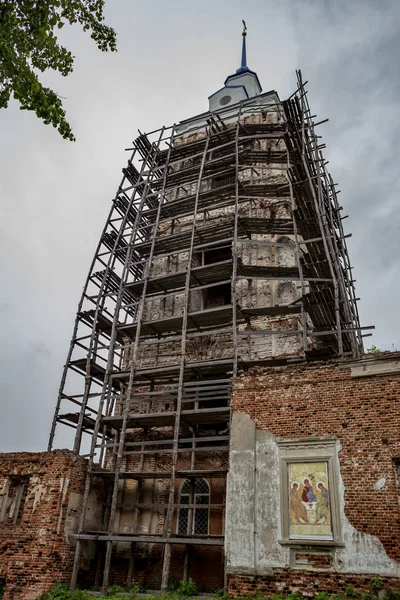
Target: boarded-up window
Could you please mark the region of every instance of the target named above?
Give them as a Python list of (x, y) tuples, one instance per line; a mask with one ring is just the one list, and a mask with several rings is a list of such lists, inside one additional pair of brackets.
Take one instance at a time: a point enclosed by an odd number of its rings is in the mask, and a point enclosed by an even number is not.
[(27, 493), (29, 478), (27, 477), (10, 477), (6, 485), (5, 492), (1, 501), (0, 516), (0, 522), (11, 524), (18, 524), (22, 518)]

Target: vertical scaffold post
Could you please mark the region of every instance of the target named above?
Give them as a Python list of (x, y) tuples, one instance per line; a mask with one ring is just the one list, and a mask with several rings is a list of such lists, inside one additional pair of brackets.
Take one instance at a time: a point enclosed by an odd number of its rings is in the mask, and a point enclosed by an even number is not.
[[(172, 458), (172, 463), (168, 507), (164, 527), (164, 535), (167, 539), (171, 536), (175, 491), (179, 438), (180, 420), (182, 405), (185, 364), (186, 362), (186, 350), (188, 317), (190, 296), (190, 287), (194, 242), (198, 209), (199, 198), (201, 190), (203, 173), (207, 155), (211, 132), (210, 128), (207, 126), (202, 157), (197, 184), (191, 233), (190, 246), (187, 261), (187, 270), (185, 280), (185, 288), (183, 304), (183, 312), (181, 336), (181, 353), (179, 375), (177, 402), (174, 427), (174, 432)], [(168, 585), (171, 557), (171, 544), (167, 541), (165, 545), (161, 585), (161, 590), (166, 592)]]
[[(118, 323), (119, 311), (122, 300), (122, 292), (124, 281), (124, 276), (128, 269), (131, 256), (132, 246), (131, 242), (124, 262), (123, 273), (120, 283), (110, 339), (110, 343), (102, 393), (99, 402), (99, 407), (98, 412), (94, 426), (89, 459), (82, 504), (82, 510), (78, 527), (78, 534), (83, 532), (91, 482), (96, 445), (101, 423), (103, 407), (107, 395), (111, 392), (109, 379), (113, 369), (114, 353), (114, 345), (116, 340)], [(73, 569), (70, 588), (73, 592), (76, 588), (80, 561), (81, 543), (79, 537), (76, 545)], [(133, 241), (142, 210), (146, 199), (146, 193), (143, 193), (132, 230), (131, 241)], [(156, 154), (154, 146), (149, 146), (144, 165), (149, 161), (153, 164), (156, 159)], [(135, 195), (137, 190), (135, 188), (132, 195)], [(162, 132), (159, 136), (161, 140)]]

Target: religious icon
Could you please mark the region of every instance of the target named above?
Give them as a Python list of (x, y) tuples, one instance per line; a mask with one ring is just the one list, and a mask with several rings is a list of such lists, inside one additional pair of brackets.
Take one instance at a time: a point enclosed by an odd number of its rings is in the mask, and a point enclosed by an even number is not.
[(332, 539), (331, 512), (329, 494), (328, 471), (326, 462), (305, 462), (303, 463), (292, 463), (288, 464), (289, 472), (289, 537), (304, 539)]

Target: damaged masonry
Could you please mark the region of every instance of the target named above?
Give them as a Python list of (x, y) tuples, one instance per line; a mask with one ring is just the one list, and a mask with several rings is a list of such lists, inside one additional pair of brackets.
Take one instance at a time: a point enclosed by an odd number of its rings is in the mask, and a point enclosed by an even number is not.
[[(110, 585), (140, 583), (166, 591), (170, 579), (194, 579), (202, 591), (225, 587), (233, 596), (258, 591), (339, 591), (352, 584), (364, 588), (378, 575), (396, 589), (400, 577), (399, 484), (400, 447), (398, 438), (400, 354), (364, 355), (354, 285), (336, 189), (328, 170), (300, 70), (294, 95), (282, 102), (275, 91), (262, 92), (258, 76), (247, 67), (245, 30), (241, 66), (209, 100), (209, 111), (168, 128), (138, 135), (117, 191), (81, 297), (51, 430), (48, 452), (1, 455), (0, 574), (6, 580), (5, 599), (33, 599), (57, 582), (105, 592)], [(57, 450), (59, 428), (72, 432), (70, 450)]]

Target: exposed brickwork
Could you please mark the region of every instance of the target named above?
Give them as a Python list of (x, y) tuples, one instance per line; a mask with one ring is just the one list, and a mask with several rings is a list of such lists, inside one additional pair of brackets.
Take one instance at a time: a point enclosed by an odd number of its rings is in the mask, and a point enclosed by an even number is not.
[[(378, 536), (389, 556), (400, 561), (399, 473), (400, 443), (398, 435), (400, 420), (400, 375), (352, 379), (350, 371), (333, 362), (253, 370), (237, 379), (233, 397), (233, 410), (249, 413), (258, 428), (267, 430), (278, 437), (291, 438), (336, 436), (341, 442), (340, 467), (345, 486), (345, 509), (347, 517), (357, 530)], [(14, 525), (11, 517), (0, 525), (0, 574), (7, 579), (6, 600), (22, 598), (32, 600), (57, 581), (70, 581), (74, 551), (68, 543), (68, 535), (79, 515), (79, 506), (76, 502), (83, 490), (87, 462), (67, 451), (0, 455), (0, 487), (3, 504), (7, 499), (7, 489), (10, 479), (27, 481), (27, 491), (22, 514)], [(331, 553), (298, 550), (294, 556), (294, 569), (274, 569), (269, 577), (229, 577), (229, 590), (234, 595), (253, 593), (257, 591), (273, 593), (300, 591), (311, 596), (321, 590), (340, 593), (347, 586), (368, 590), (372, 576), (334, 573)], [(213, 589), (223, 586), (223, 553), (221, 548), (191, 548), (190, 574), (202, 589)], [(153, 587), (159, 587), (164, 547), (155, 544), (149, 548), (138, 545), (135, 552), (136, 566), (133, 581), (147, 582)], [(130, 549), (116, 549), (113, 553), (110, 583), (127, 584)], [(82, 560), (81, 583), (90, 585), (101, 580), (102, 557), (96, 556)], [(212, 457), (198, 453), (196, 466), (200, 469), (221, 468), (227, 465), (227, 454), (217, 453)], [(183, 576), (184, 546), (173, 546), (170, 576), (178, 580)], [(210, 479), (210, 503), (224, 504), (225, 486), (223, 480)], [(210, 533), (221, 534), (224, 526), (224, 507), (214, 510), (210, 520)], [(168, 458), (148, 456), (145, 469), (169, 470)], [(155, 503), (165, 502), (167, 497), (165, 482), (161, 479), (155, 490)], [(157, 534), (163, 530), (164, 511), (160, 510), (153, 525)], [(386, 586), (400, 588), (398, 579), (383, 579)], [(384, 488), (376, 491), (373, 484), (383, 476), (386, 480)], [(181, 454), (179, 467), (188, 468), (189, 455)], [(134, 468), (134, 460), (130, 459), (128, 467)]]
[[(371, 590), (371, 577), (352, 575), (344, 575), (339, 573), (327, 572), (326, 573), (320, 572), (316, 573), (298, 570), (282, 569), (275, 569), (272, 577), (249, 577), (231, 576), (229, 579), (229, 592), (232, 596), (249, 595), (259, 593), (269, 593), (274, 594), (278, 592), (283, 594), (299, 592), (305, 596), (314, 597), (318, 592), (325, 591), (331, 593), (344, 594), (347, 586), (351, 587), (358, 590)], [(385, 588), (399, 589), (399, 581), (396, 579), (382, 577), (381, 580)]]
[(65, 450), (58, 450), (48, 453), (16, 453), (0, 455), (0, 488), (2, 492), (2, 503), (7, 501), (7, 486), (10, 476), (23, 477), (27, 483), (27, 492), (20, 523), (0, 523), (0, 575), (6, 577), (5, 600), (34, 599), (58, 581), (69, 582), (72, 570), (74, 550), (67, 542), (69, 523), (79, 516), (77, 508), (70, 505), (71, 494), (82, 494), (86, 470), (86, 461)]
[[(203, 547), (190, 547), (190, 577), (196, 581), (200, 589), (209, 590), (223, 587), (224, 579), (223, 547)], [(164, 546), (156, 544), (149, 548), (146, 544), (137, 544), (135, 554), (135, 568), (132, 581), (148, 584), (156, 589), (160, 588)], [(210, 503), (224, 505), (209, 510), (209, 533), (215, 535), (223, 535), (225, 518), (225, 503), (226, 483), (225, 478), (206, 478), (210, 491)], [(128, 580), (130, 549), (128, 544), (123, 548), (114, 545), (111, 564), (110, 585), (117, 584), (123, 586), (127, 584)], [(228, 452), (216, 452), (197, 453), (196, 468), (200, 470), (223, 469), (228, 467)], [(137, 532), (144, 534), (155, 533), (159, 534), (163, 532), (166, 510), (161, 508), (151, 511), (152, 518), (138, 519)], [(183, 577), (184, 556), (185, 550), (184, 546), (173, 545), (172, 552), (170, 577), (180, 581)], [(148, 455), (142, 470), (170, 471), (170, 457)], [(119, 528), (122, 531), (125, 524), (132, 524), (132, 508), (125, 510), (122, 504), (123, 497), (128, 504), (133, 502), (133, 497), (126, 494), (126, 482), (121, 485), (121, 500)], [(96, 557), (91, 563), (88, 571), (88, 565), (83, 564), (79, 576), (79, 583), (84, 587), (92, 587), (95, 580)], [(153, 492), (155, 504), (168, 503), (168, 480), (159, 479), (155, 481)], [(178, 460), (178, 470), (190, 469), (190, 454), (181, 453)], [(127, 470), (135, 471), (139, 468), (138, 458), (129, 456), (126, 465)], [(171, 531), (177, 532), (178, 511), (175, 510)], [(178, 478), (176, 488), (176, 502), (178, 502), (180, 487), (184, 480)], [(204, 568), (204, 564), (213, 565), (209, 570)], [(163, 432), (159, 428), (157, 438), (161, 437)], [(142, 501), (143, 489), (139, 500)]]
[[(400, 378), (398, 374), (352, 379), (350, 370), (332, 361), (323, 363), (262, 369), (256, 369), (238, 378), (233, 395), (233, 410), (249, 413), (257, 428), (267, 430), (279, 438), (305, 438), (309, 436), (336, 437), (340, 440), (341, 450), (339, 454), (340, 470), (345, 488), (345, 512), (351, 524), (359, 531), (378, 536), (390, 558), (400, 561), (400, 525), (398, 471), (400, 452), (399, 428), (400, 424)], [(322, 589), (340, 592), (342, 585), (348, 585), (367, 586), (369, 579), (335, 574), (308, 574), (297, 570), (276, 570), (271, 578), (243, 578), (231, 577), (230, 590), (236, 594), (244, 594), (258, 589), (262, 591), (277, 591), (282, 585), (285, 592), (297, 588), (307, 591)], [(383, 489), (374, 489), (374, 484), (383, 477), (386, 481)], [(382, 354), (381, 359), (390, 358), (399, 359), (399, 352), (390, 355)], [(325, 568), (318, 561), (330, 559), (319, 557), (315, 568)], [(390, 586), (400, 586), (396, 579)], [(378, 360), (375, 355), (371, 360)]]
[(309, 565), (316, 569), (330, 569), (332, 566), (332, 554), (317, 553), (313, 553), (295, 552), (295, 564), (300, 566), (301, 565)]

